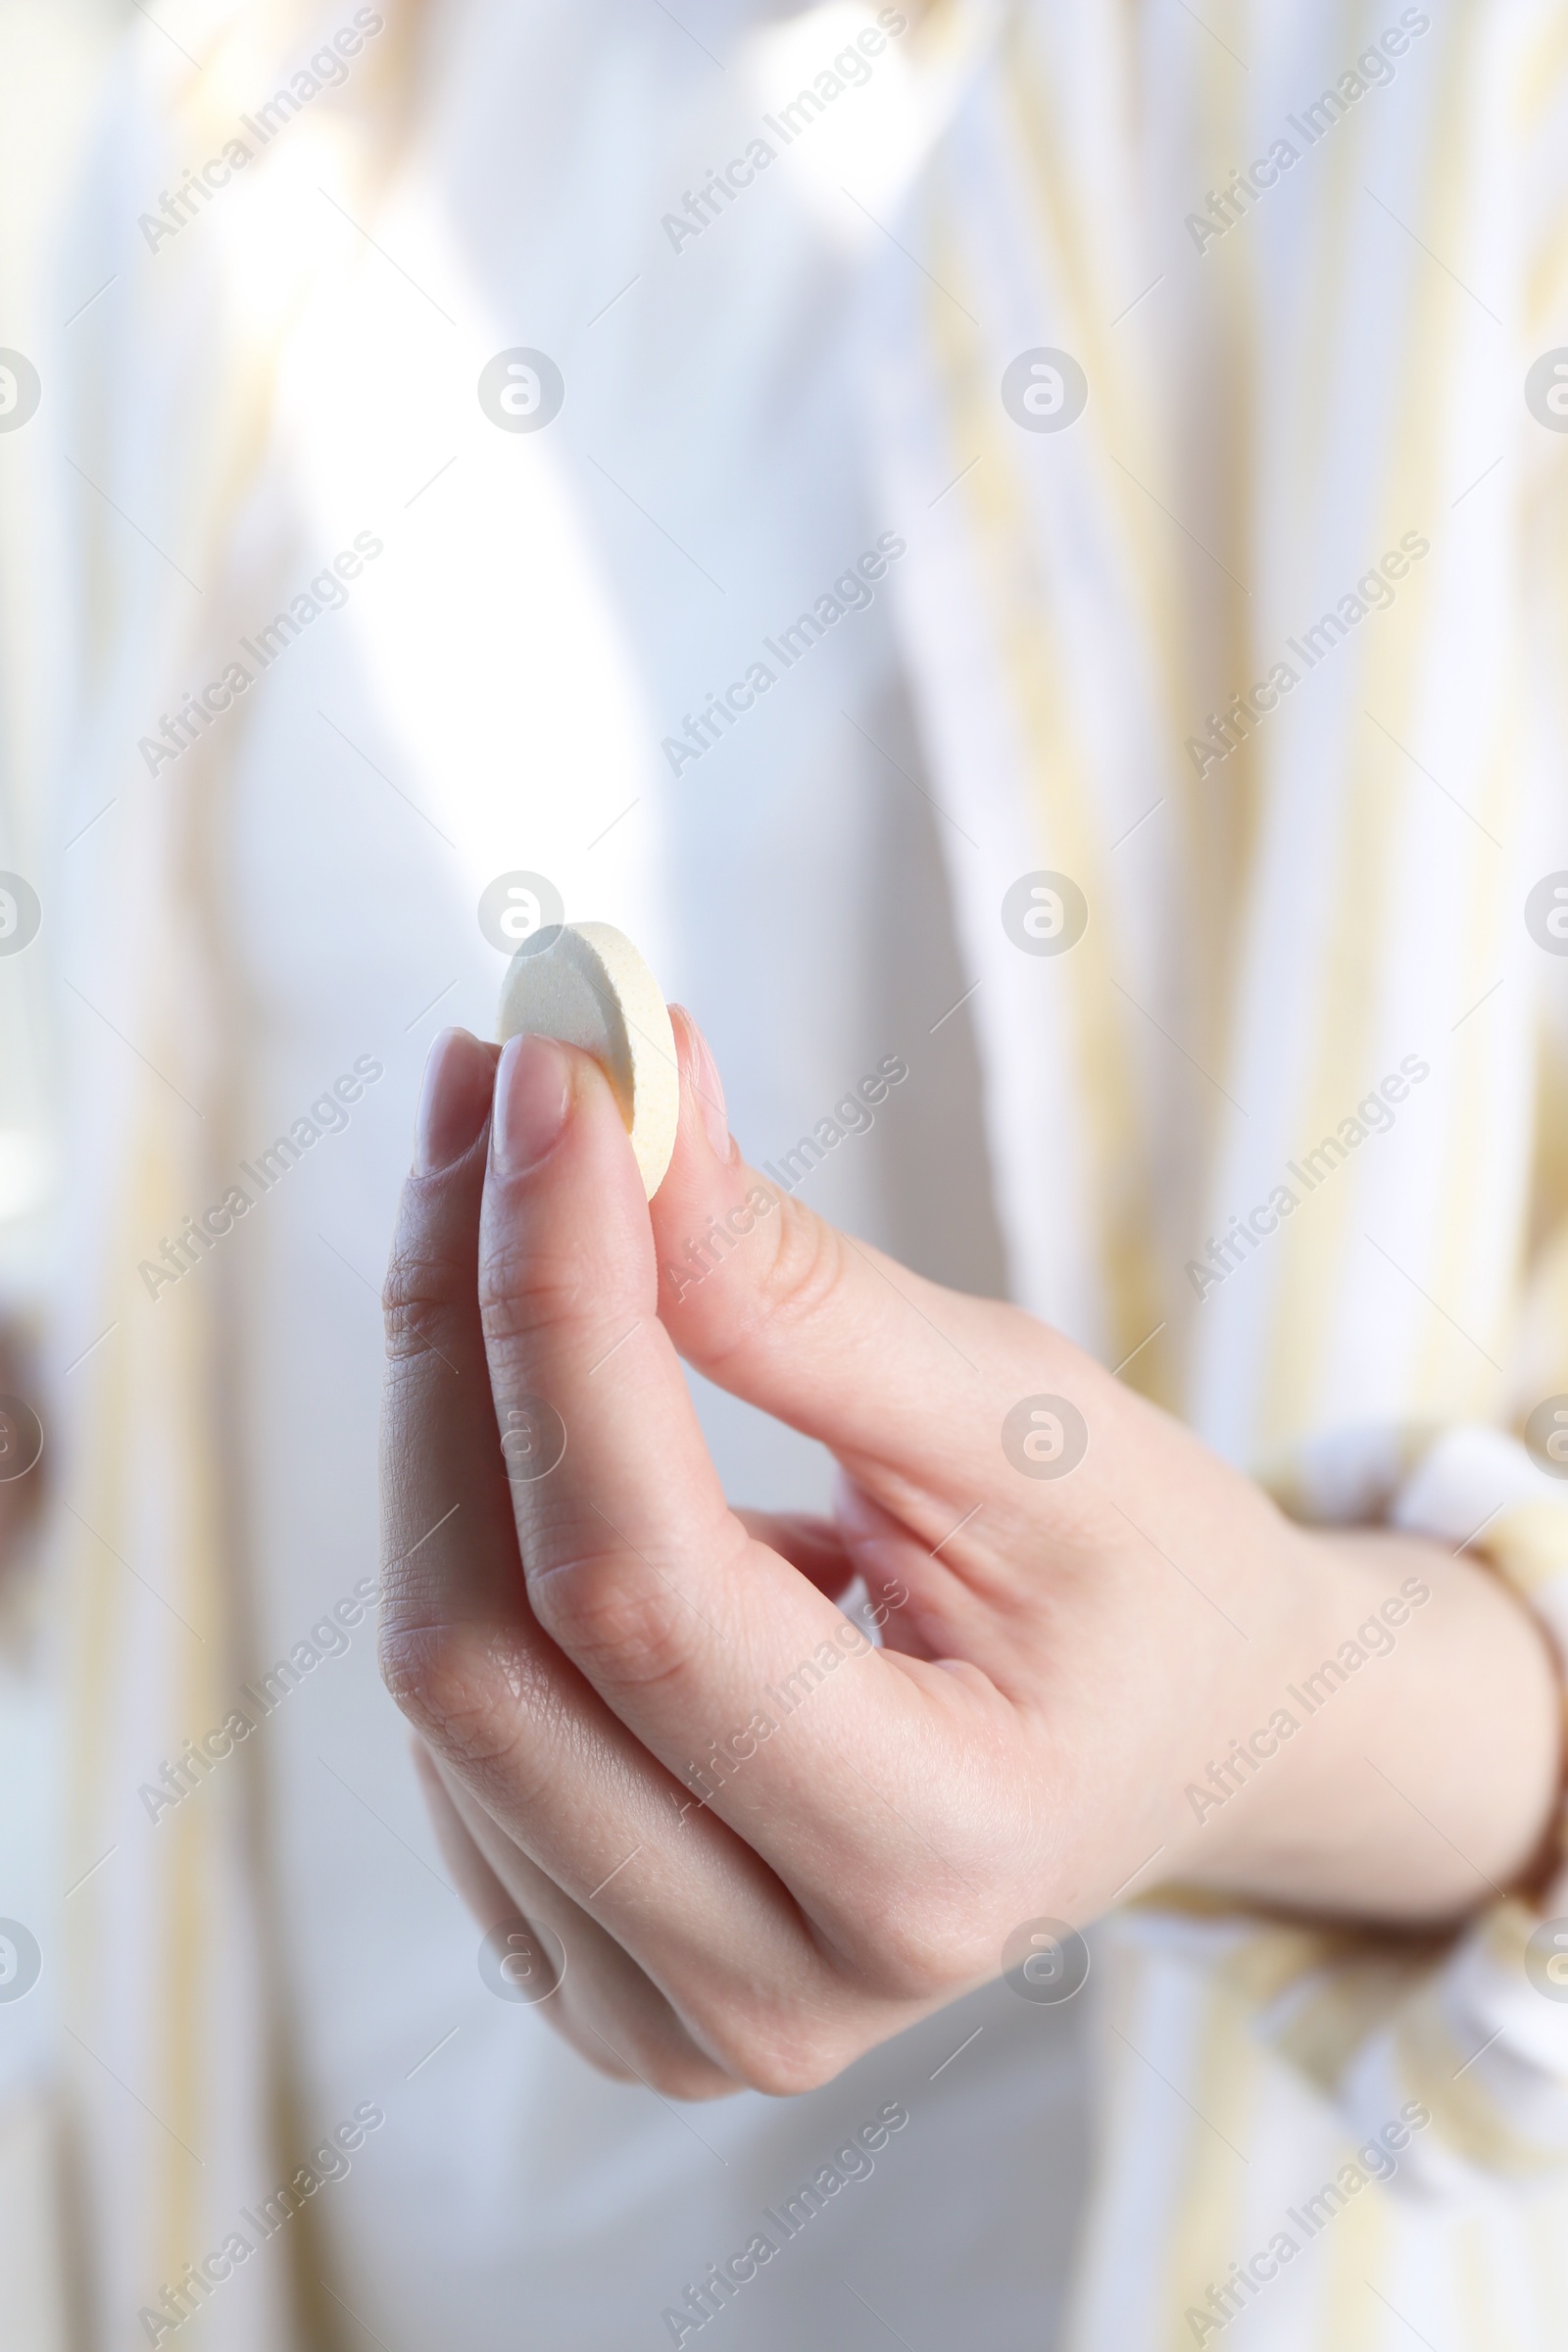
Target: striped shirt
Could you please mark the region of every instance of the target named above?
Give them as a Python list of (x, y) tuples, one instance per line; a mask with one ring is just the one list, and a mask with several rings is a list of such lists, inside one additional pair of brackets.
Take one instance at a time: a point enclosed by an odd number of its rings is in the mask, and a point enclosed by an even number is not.
[[(1568, 8), (1543, 0), (1377, 0), (1291, 10), (1264, 0), (956, 0), (919, 12), (813, 11), (787, 28), (813, 96), (759, 112), (780, 148), (863, 114), (845, 191), (818, 172), (854, 260), (867, 496), (907, 546), (886, 579), (945, 848), (1012, 1291), (1311, 1520), (1396, 1524), (1490, 1557), (1568, 1644), (1568, 1514), (1534, 1415), (1568, 1391), (1568, 976), (1551, 921), (1568, 865), (1563, 770), (1568, 466), (1553, 355), (1568, 347)], [(1156, 1891), (1097, 1929), (1097, 2143), (1063, 2352), (1214, 2343), (1295, 2352), (1552, 2343), (1568, 2332), (1568, 2020), (1541, 1925), (1568, 1907), (1561, 1883), (1539, 1915), (1500, 1895), (1442, 1942), (1270, 1922)], [(474, 338), (498, 339), (416, 168), (396, 175), (446, 13), (386, 2), (342, 77), (326, 73), (222, 179), (238, 92), (265, 91), (305, 10), (267, 32), (215, 5), (199, 76), (143, 47), (156, 108), (207, 184), (149, 233), (129, 212), (94, 250), (122, 282), (84, 330), (102, 336), (133, 282), (141, 388), (201, 382), (200, 430), (151, 463), (96, 399), (72, 447), (158, 540), (202, 552), (203, 609), (117, 589), (74, 615), (97, 667), (72, 775), (123, 787), (132, 750), (290, 590), (286, 478), (331, 513), (379, 417), (311, 471), (311, 353), (348, 381), (361, 354), (330, 333), (370, 233), (298, 207), (320, 172), (366, 222), (393, 187), (403, 274), (433, 275)], [(63, 1494), (72, 1508), (72, 1877), (107, 1858), (132, 1757), (223, 1717), (241, 1514), (213, 1440), (218, 1340), (195, 1282), (142, 1310), (139, 1237), (172, 1232), (245, 1136), (184, 1126), (168, 1090), (207, 1102), (233, 1034), (214, 837), (239, 723), (156, 763), (114, 891), (144, 952), (119, 962), (108, 917), (80, 925), (76, 973), (104, 1006), (128, 969), (142, 1070), (119, 1065), (104, 1118), (123, 1156), (74, 1171), (84, 1349), (122, 1318), (130, 1338), (92, 1361)], [(93, 1878), (74, 1906), (66, 2014), (84, 2050), (121, 2057), (153, 2095), (155, 2131), (79, 2062), (78, 2099), (131, 2188), (96, 2255), (122, 2306), (148, 2272), (173, 2279), (271, 2174), (282, 2043), (247, 1793), (238, 1771), (160, 1825), (156, 1872)], [(650, 202), (648, 236), (677, 272), (706, 248), (767, 199)], [(127, 1606), (114, 1559), (152, 1550), (185, 1630)], [(237, 2343), (285, 2341), (304, 2271), (270, 2278)], [(873, 84), (829, 63), (859, 31), (881, 34)], [(443, 378), (408, 432), (446, 447)], [(132, 137), (107, 173), (120, 197), (145, 162)], [(175, 2130), (205, 2153), (200, 2180), (165, 2142)], [(767, 26), (724, 20), (753, 65)], [(455, 580), (458, 614), (477, 626), (483, 593)]]
[[(880, 270), (873, 436), (891, 510), (931, 517), (901, 583), (909, 666), (945, 801), (977, 841), (943, 835), (980, 996), (996, 1163), (1018, 1293), (1310, 1518), (1394, 1523), (1490, 1557), (1568, 1643), (1568, 1497), (1513, 1433), (1568, 1384), (1568, 1192), (1562, 1149), (1568, 967), (1544, 923), (1568, 848), (1562, 630), (1568, 578), (1568, 416), (1542, 393), (1568, 323), (1568, 10), (1539, 5), (1121, 7), (1036, 5), (944, 18), (958, 93), (901, 227), (916, 266)], [(1105, 1925), (1113, 1985), (1102, 2020), (1102, 2136), (1068, 2345), (1459, 2346), (1557, 2341), (1568, 2328), (1568, 2023), (1527, 1907), (1498, 1897), (1450, 1943), (1285, 1927), (1154, 1895)], [(1014, 953), (997, 918), (1005, 883), (1032, 870), (1077, 883), (1091, 919), (1061, 957)]]

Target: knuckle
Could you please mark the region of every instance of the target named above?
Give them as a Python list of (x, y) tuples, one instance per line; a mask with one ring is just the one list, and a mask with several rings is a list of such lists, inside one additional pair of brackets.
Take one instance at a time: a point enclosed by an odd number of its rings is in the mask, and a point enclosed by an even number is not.
[(383, 1683), (402, 1712), (431, 1744), (455, 1762), (480, 1768), (495, 1763), (512, 1751), (517, 1738), (520, 1694), (515, 1674), (479, 1628), (449, 1624), (413, 1624), (393, 1619), (383, 1623), (377, 1647)]
[(465, 1281), (465, 1269), (448, 1253), (439, 1250), (427, 1238), (400, 1235), (395, 1243), (382, 1289), (382, 1309), (388, 1357), (395, 1365), (439, 1349), (471, 1298), (471, 1284)]
[(702, 1331), (702, 1363), (710, 1373), (750, 1345), (764, 1328), (772, 1336), (807, 1330), (837, 1290), (848, 1271), (847, 1243), (835, 1228), (798, 1200), (780, 1195), (775, 1215), (766, 1220), (772, 1236), (770, 1251), (744, 1288), (716, 1283), (696, 1291), (692, 1310)]
[(898, 2001), (924, 2002), (954, 1996), (986, 1973), (984, 1959), (976, 1943), (971, 1902), (966, 1889), (956, 1889), (949, 1900), (935, 1894), (929, 1885), (917, 1886), (875, 1871), (858, 1888), (851, 1961), (877, 1996)]
[(690, 1668), (694, 1656), (696, 1617), (672, 1588), (638, 1554), (593, 1552), (528, 1570), (529, 1596), (538, 1622), (593, 1682), (607, 1681), (652, 1690), (678, 1678)]
[(572, 1322), (591, 1313), (603, 1312), (602, 1283), (596, 1284), (591, 1271), (576, 1251), (556, 1250), (541, 1244), (540, 1238), (509, 1229), (487, 1240), (477, 1267), (477, 1297), (486, 1340), (506, 1346), (527, 1341), (541, 1329)]
[(824, 2031), (820, 2019), (779, 2012), (767, 2017), (718, 2023), (706, 2036), (724, 2072), (745, 2087), (772, 2097), (792, 2097), (819, 2088), (834, 2080), (858, 2052)]
[(737, 2094), (745, 2085), (699, 2053), (674, 2053), (662, 2078), (650, 2077), (668, 2097), (689, 2102), (706, 2101)]
[(641, 2079), (657, 2090), (662, 2087), (654, 2072), (641, 2062), (622, 2056), (608, 2043), (603, 2034), (590, 2018), (570, 2006), (552, 2016), (555, 2003), (546, 2003), (540, 2013), (553, 2025), (596, 2073), (613, 2082), (632, 2084)]
[(753, 2051), (740, 2073), (745, 2086), (769, 2097), (791, 2098), (821, 2088), (843, 2072), (841, 2063), (812, 2046), (799, 2048), (789, 2046)]
[(582, 1364), (591, 1365), (626, 1332), (628, 1319), (643, 1313), (627, 1287), (571, 1251), (526, 1250), (508, 1240), (483, 1253), (477, 1276), (478, 1315), (491, 1364), (505, 1367), (509, 1378), (555, 1352), (555, 1344), (564, 1335), (572, 1358), (580, 1348)]
[(610, 2055), (621, 2080), (643, 2080), (662, 2096), (687, 2100), (707, 2099), (744, 2087), (740, 2082), (691, 2039), (673, 2010), (660, 2016), (640, 2014), (631, 2018), (617, 2016), (614, 2021), (614, 2050), (609, 2053), (602, 2037), (598, 2043), (602, 2053)]
[(546, 2003), (541, 2010), (547, 2023), (553, 2026), (596, 2073), (613, 2082), (631, 2083), (638, 2079), (632, 2064), (617, 2057), (589, 2020), (578, 2015), (576, 2008), (566, 2004), (552, 2016), (556, 2003)]
[(800, 1202), (786, 1197), (776, 1230), (774, 1253), (766, 1274), (765, 1288), (767, 1316), (802, 1324), (810, 1322), (842, 1283), (847, 1269), (846, 1244), (839, 1230)]
[(745, 2087), (777, 2097), (795, 2096), (832, 2082), (865, 2047), (863, 2003), (849, 1989), (849, 1971), (803, 1947), (797, 1956), (799, 1964), (771, 1982), (750, 1970), (743, 1975), (726, 1971), (692, 1988), (681, 2009), (692, 2037), (728, 2079)]

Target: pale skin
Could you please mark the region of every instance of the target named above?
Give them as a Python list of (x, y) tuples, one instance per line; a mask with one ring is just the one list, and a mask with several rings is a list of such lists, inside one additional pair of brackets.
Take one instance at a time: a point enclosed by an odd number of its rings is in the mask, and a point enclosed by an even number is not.
[[(670, 1172), (648, 1204), (610, 1086), (587, 1055), (535, 1038), (497, 1049), (451, 1030), (433, 1048), (389, 1279), (381, 1667), (409, 1719), (448, 1869), (485, 1929), (521, 1915), (568, 1963), (541, 2013), (595, 2066), (681, 2097), (803, 2090), (1000, 1970), (1008, 1934), (1040, 1917), (1082, 1924), (1163, 1883), (1404, 1932), (1452, 1924), (1537, 1870), (1560, 1773), (1556, 1679), (1536, 1625), (1484, 1566), (1421, 1539), (1304, 1530), (1188, 1432), (1028, 1313), (933, 1286), (785, 1198), (746, 1216), (757, 1178), (726, 1132), (718, 1074), (694, 1023), (676, 1009), (682, 1118)], [(701, 1436), (677, 1358), (832, 1448), (844, 1473), (834, 1521), (775, 1520), (729, 1507)], [(1198, 1818), (1187, 1790), (1413, 1577), (1432, 1596), (1226, 1803)], [(1007, 1411), (1040, 1393), (1070, 1397), (1091, 1433), (1086, 1456), (1062, 1479), (1021, 1476), (1000, 1439)], [(562, 1416), (566, 1451), (545, 1477), (510, 1480), (499, 1433), (536, 1396)], [(843, 1661), (764, 1735), (765, 1697), (828, 1641)], [(858, 1572), (885, 1620), (880, 1652), (857, 1644), (835, 1600)], [(690, 1281), (687, 1246), (732, 1212), (750, 1228), (702, 1281)], [(736, 1758), (692, 1797), (692, 1774), (718, 1741)]]

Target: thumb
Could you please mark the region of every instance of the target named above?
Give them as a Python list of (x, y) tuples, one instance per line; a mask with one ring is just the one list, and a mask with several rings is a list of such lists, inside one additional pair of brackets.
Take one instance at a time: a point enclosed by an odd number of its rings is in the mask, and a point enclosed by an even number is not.
[[(686, 1359), (712, 1381), (830, 1446), (843, 1459), (860, 1456), (905, 1475), (923, 1490), (972, 1477), (977, 1446), (995, 1447), (1001, 1417), (1019, 1392), (1022, 1319), (1005, 1307), (945, 1290), (821, 1219), (778, 1177), (750, 1168), (727, 1131), (721, 1084), (710, 1051), (689, 1012), (671, 1007), (682, 1096), (674, 1155), (651, 1208), (660, 1268), (660, 1315)], [(1040, 1343), (1077, 1353), (1042, 1327), (1030, 1325), (1032, 1370), (1040, 1370)]]

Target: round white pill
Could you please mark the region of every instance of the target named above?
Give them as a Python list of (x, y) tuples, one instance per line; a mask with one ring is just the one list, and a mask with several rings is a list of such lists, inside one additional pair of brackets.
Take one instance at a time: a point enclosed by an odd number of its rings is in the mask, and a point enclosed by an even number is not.
[(588, 1051), (603, 1068), (619, 1106), (649, 1200), (658, 1191), (673, 1152), (679, 1112), (679, 1080), (672, 1028), (662, 995), (640, 952), (621, 932), (604, 923), (586, 923), (540, 930), (515, 953), (504, 979), (498, 1020), (500, 1043), (519, 1034), (541, 1035)]

